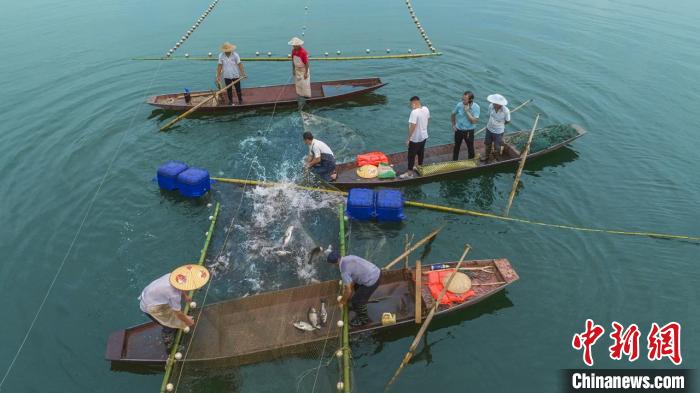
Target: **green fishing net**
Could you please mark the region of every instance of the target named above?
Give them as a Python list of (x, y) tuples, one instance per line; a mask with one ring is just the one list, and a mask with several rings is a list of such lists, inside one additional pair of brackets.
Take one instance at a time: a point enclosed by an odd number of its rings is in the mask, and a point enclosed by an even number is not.
[[(530, 153), (536, 152), (566, 141), (578, 135), (576, 129), (570, 125), (565, 125), (561, 124), (551, 126), (536, 130), (530, 148)], [(508, 142), (519, 150), (521, 151), (525, 148), (529, 136), (529, 132), (521, 132), (508, 138)]]

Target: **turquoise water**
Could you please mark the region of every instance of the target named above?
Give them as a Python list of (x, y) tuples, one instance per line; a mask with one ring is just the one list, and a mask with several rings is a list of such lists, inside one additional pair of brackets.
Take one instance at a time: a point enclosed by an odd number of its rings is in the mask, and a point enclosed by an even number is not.
[[(157, 132), (165, 116), (142, 103), (148, 94), (213, 87), (213, 62), (136, 62), (131, 57), (161, 55), (176, 42), (208, 4), (203, 2), (36, 1), (5, 3), (0, 14), (2, 99), (0, 246), (0, 289), (5, 296), (0, 344), (0, 376), (9, 369), (2, 392), (155, 392), (162, 376), (114, 372), (102, 359), (109, 332), (145, 321), (135, 299), (150, 280), (199, 254), (210, 211), (206, 206), (161, 194), (151, 180), (157, 164), (174, 157), (229, 177), (291, 178), (304, 152), (299, 114), (288, 111), (197, 118), (185, 121), (167, 134)], [(511, 215), (547, 222), (700, 236), (697, 203), (700, 197), (696, 108), (700, 88), (699, 3), (685, 0), (670, 5), (651, 1), (493, 1), (480, 3), (446, 0), (413, 4), (417, 14), (442, 56), (428, 59), (313, 63), (311, 76), (317, 80), (378, 76), (390, 84), (373, 96), (324, 108), (307, 108), (317, 119), (310, 127), (347, 158), (363, 150), (402, 150), (410, 96), (419, 95), (432, 112), (430, 144), (450, 142), (449, 113), (464, 89), (472, 89), (483, 108), (486, 95), (498, 91), (515, 104), (534, 97), (535, 102), (514, 116), (512, 129), (529, 128), (536, 113), (544, 114), (540, 124), (581, 123), (590, 132), (569, 148), (527, 165)], [(465, 241), (473, 245), (473, 258), (508, 257), (522, 278), (504, 293), (469, 311), (436, 321), (424, 346), (396, 385), (396, 391), (556, 391), (560, 369), (582, 367), (581, 354), (571, 349), (571, 338), (590, 317), (610, 330), (609, 322), (637, 323), (645, 335), (651, 322), (679, 321), (683, 326), (683, 368), (698, 368), (699, 352), (697, 299), (700, 276), (698, 243), (583, 233), (408, 209), (402, 226), (352, 225), (350, 251), (382, 263), (398, 253), (405, 233), (423, 234), (442, 221), (449, 225), (434, 244), (430, 262), (458, 258)], [(235, 42), (244, 57), (259, 51), (285, 54), (287, 39), (305, 29), (306, 48), (317, 54), (342, 50), (347, 55), (424, 49), (403, 2), (280, 1), (242, 2), (223, 0), (177, 54), (205, 55), (226, 40)], [(217, 184), (211, 200), (221, 200), (224, 211), (212, 248), (219, 273), (209, 296), (217, 300), (333, 277), (327, 266), (304, 269), (291, 260), (266, 261), (258, 255), (261, 245), (276, 242), (289, 224), (306, 228), (298, 246), (332, 243), (337, 229), (334, 199), (282, 190), (282, 197)], [(297, 379), (318, 360), (291, 358), (239, 369), (201, 372), (185, 369), (179, 391), (210, 392), (312, 391), (312, 379)], [(510, 170), (405, 189), (409, 199), (501, 213), (514, 176)], [(380, 392), (398, 365), (416, 330), (405, 329), (353, 341), (355, 392)], [(247, 63), (247, 86), (285, 83), (289, 77), (288, 63)], [(338, 372), (334, 363), (321, 371), (316, 391), (334, 391)], [(597, 367), (629, 367), (606, 357), (606, 338), (593, 349)], [(15, 362), (11, 364), (60, 266), (64, 266)], [(633, 368), (670, 367), (668, 360), (653, 363), (641, 358)], [(223, 252), (225, 228), (233, 234)]]

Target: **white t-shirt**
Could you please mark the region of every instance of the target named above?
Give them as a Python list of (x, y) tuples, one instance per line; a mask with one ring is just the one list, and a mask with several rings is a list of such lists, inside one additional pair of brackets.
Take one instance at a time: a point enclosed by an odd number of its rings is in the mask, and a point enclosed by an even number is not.
[(223, 53), (219, 54), (218, 64), (221, 64), (223, 69), (223, 78), (228, 79), (238, 79), (240, 76), (240, 72), (238, 64), (242, 63), (239, 56), (236, 52), (232, 52), (231, 56), (227, 56)]
[(510, 111), (506, 106), (502, 106), (500, 111), (496, 112), (492, 103), (489, 106), (489, 119), (487, 125), (487, 129), (491, 132), (497, 134), (502, 134), (505, 130), (505, 122), (511, 120)]
[(168, 304), (172, 309), (180, 311), (181, 307), (181, 292), (172, 286), (169, 279), (171, 273), (168, 273), (151, 283), (143, 290), (139, 298), (140, 302), (140, 309), (144, 312), (148, 312), (149, 307), (166, 304)]
[(415, 109), (411, 111), (409, 119), (409, 124), (415, 124), (416, 127), (410, 139), (410, 141), (417, 143), (424, 141), (428, 138), (428, 124), (430, 116), (429, 109), (425, 106), (420, 107), (422, 108)]
[(309, 153), (315, 158), (321, 157), (321, 154), (327, 154), (334, 155), (332, 151), (328, 146), (328, 145), (318, 139), (314, 139), (309, 147)]

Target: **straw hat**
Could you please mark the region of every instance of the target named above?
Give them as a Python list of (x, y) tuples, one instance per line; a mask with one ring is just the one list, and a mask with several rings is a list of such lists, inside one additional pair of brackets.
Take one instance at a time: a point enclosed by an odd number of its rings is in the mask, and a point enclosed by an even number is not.
[(236, 49), (236, 45), (234, 45), (228, 42), (225, 42), (221, 47), (221, 51), (224, 52), (230, 52), (235, 50)]
[(492, 94), (488, 96), (487, 97), (487, 101), (491, 103), (504, 106), (508, 104), (508, 102), (505, 97), (499, 94)]
[(304, 41), (297, 37), (293, 37), (288, 43), (288, 45), (293, 46), (300, 46), (304, 44)]
[(169, 281), (172, 286), (179, 290), (186, 291), (198, 289), (205, 285), (209, 281), (210, 275), (206, 267), (194, 264), (188, 264), (177, 268), (170, 274)]
[(364, 165), (357, 169), (357, 175), (362, 178), (374, 178), (378, 176), (378, 169), (376, 166), (372, 165)]
[[(465, 293), (470, 290), (472, 286), (471, 279), (465, 274), (461, 272), (457, 272), (454, 277), (447, 290), (456, 294), (461, 294)], [(447, 274), (443, 279), (442, 283), (445, 285), (449, 279), (451, 274)]]

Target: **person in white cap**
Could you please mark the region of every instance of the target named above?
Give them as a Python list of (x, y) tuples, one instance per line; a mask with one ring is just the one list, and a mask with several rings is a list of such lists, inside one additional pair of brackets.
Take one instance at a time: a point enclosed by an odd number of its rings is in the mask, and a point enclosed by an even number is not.
[(166, 347), (170, 347), (176, 329), (182, 329), (194, 325), (194, 319), (181, 311), (181, 300), (191, 301), (186, 292), (192, 290), (197, 289), (205, 285), (209, 279), (209, 272), (205, 267), (193, 264), (189, 264), (179, 267), (172, 272), (164, 275), (150, 283), (142, 292), (139, 297), (141, 310), (153, 321), (162, 327), (162, 338)]
[(229, 104), (233, 106), (233, 87), (235, 87), (239, 105), (243, 104), (243, 100), (240, 79), (232, 86), (228, 86), (233, 82), (239, 79), (247, 78), (243, 64), (238, 54), (235, 52), (236, 46), (226, 41), (221, 48), (221, 52), (218, 57), (218, 62), (216, 74), (216, 82), (220, 87), (222, 82), (221, 78), (223, 73), (224, 82), (224, 86), (227, 86), (227, 94)]
[(487, 162), (490, 158), (491, 148), (494, 144), (494, 154), (497, 161), (501, 160), (501, 147), (506, 124), (510, 123), (511, 118), (509, 109), (506, 107), (507, 101), (505, 97), (499, 94), (492, 94), (487, 97), (487, 101), (490, 103), (489, 108), (489, 119), (486, 128), (486, 133), (484, 142), (485, 150), (483, 157), (481, 157), (481, 161)]
[(311, 88), (309, 68), (309, 60), (307, 51), (302, 46), (305, 42), (297, 37), (294, 37), (287, 43), (293, 47), (291, 55), (292, 57), (292, 73), (294, 80), (297, 95), (306, 98), (311, 98)]

